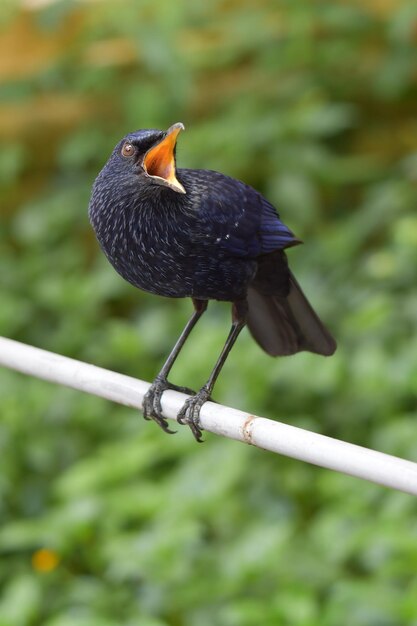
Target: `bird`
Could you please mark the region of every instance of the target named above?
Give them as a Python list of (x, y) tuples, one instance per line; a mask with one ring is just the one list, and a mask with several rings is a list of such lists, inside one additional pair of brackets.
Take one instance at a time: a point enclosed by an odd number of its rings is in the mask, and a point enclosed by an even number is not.
[[(262, 194), (243, 182), (213, 170), (177, 168), (177, 138), (185, 126), (178, 121), (165, 131), (154, 129), (143, 129), (130, 133), (120, 140), (93, 184), (88, 210), (90, 221), (101, 248), (114, 269), (128, 282), (141, 290), (170, 298), (190, 298), (193, 305), (192, 315), (158, 374), (144, 397), (142, 407), (145, 419), (153, 420), (166, 432), (173, 433), (162, 411), (161, 400), (163, 392), (168, 389), (179, 390), (189, 395), (177, 416), (177, 423), (188, 425), (197, 441), (202, 441), (201, 409), (205, 402), (212, 400), (213, 388), (227, 357), (242, 329), (246, 326), (259, 346), (271, 356), (288, 356), (304, 350), (328, 357), (337, 349), (335, 339), (321, 321), (304, 294), (289, 267), (285, 250), (302, 243), (282, 221), (276, 209)], [(231, 303), (232, 324), (224, 345), (207, 381), (196, 393), (187, 387), (181, 387), (168, 382), (168, 376), (186, 340), (212, 300)]]

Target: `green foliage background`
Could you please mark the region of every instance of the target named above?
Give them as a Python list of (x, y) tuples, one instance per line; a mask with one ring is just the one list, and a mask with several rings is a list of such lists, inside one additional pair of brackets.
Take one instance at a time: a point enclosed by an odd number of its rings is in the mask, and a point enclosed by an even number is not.
[[(417, 459), (417, 226), (416, 203), (417, 159), (417, 5), (410, 0), (292, 2), (267, 0), (123, 1), (55, 2), (34, 10), (3, 1), (0, 16), (0, 159), (1, 205), (0, 240), (0, 334), (151, 381), (189, 314), (190, 302), (165, 300), (140, 293), (118, 278), (98, 250), (86, 214), (91, 184), (118, 139), (137, 127), (161, 127), (183, 120), (188, 131), (180, 136), (178, 158), (181, 166), (215, 168), (256, 186), (279, 208), (285, 221), (307, 244), (288, 253), (296, 275), (339, 341), (339, 349), (330, 360), (303, 353), (289, 359), (269, 359), (244, 332), (215, 390), (221, 402), (406, 458)], [(186, 428), (171, 438), (131, 410), (5, 370), (0, 371), (0, 586), (0, 626), (212, 626), (280, 626), (392, 626), (417, 624), (417, 510), (415, 498), (206, 434), (204, 445), (196, 445)], [(214, 303), (174, 371), (173, 381), (197, 387), (205, 380), (229, 327), (229, 307)], [(45, 548), (60, 560), (50, 571), (42, 571), (35, 556)]]

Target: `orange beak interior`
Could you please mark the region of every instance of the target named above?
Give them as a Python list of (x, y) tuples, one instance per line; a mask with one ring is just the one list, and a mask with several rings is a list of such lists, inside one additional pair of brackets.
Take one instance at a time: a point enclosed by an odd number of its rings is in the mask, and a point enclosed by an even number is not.
[(155, 146), (150, 149), (146, 154), (144, 158), (143, 165), (147, 174), (152, 177), (160, 179), (169, 187), (181, 193), (185, 193), (185, 190), (176, 177), (174, 152), (178, 134), (184, 127), (180, 122), (170, 127), (165, 138)]

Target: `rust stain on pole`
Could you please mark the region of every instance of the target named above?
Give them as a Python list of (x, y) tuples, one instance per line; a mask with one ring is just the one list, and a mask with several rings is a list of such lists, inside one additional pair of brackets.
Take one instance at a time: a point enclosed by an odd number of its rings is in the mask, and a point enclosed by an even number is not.
[(245, 442), (251, 445), (253, 444), (252, 437), (253, 425), (256, 418), (256, 417), (252, 415), (248, 415), (242, 427), (242, 435)]

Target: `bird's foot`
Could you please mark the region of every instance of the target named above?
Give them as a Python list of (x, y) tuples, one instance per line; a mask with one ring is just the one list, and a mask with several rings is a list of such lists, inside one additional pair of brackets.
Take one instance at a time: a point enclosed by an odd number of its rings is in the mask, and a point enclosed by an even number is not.
[(165, 417), (163, 416), (161, 402), (162, 395), (165, 390), (173, 390), (188, 394), (194, 394), (194, 391), (186, 387), (180, 387), (170, 383), (164, 378), (157, 377), (154, 381), (145, 395), (143, 401), (143, 415), (146, 420), (153, 420), (166, 432), (173, 435), (176, 431), (171, 430)]
[(173, 435), (176, 431), (171, 430), (166, 419), (162, 413), (161, 398), (164, 391), (170, 388), (170, 385), (166, 379), (157, 377), (152, 384), (145, 395), (143, 401), (143, 415), (146, 420), (153, 420), (166, 432)]
[(202, 387), (196, 394), (189, 398), (188, 398), (179, 412), (176, 420), (181, 424), (185, 424), (189, 426), (197, 442), (202, 442), (202, 429), (200, 425), (200, 412), (204, 403), (211, 400), (210, 393), (206, 387)]

